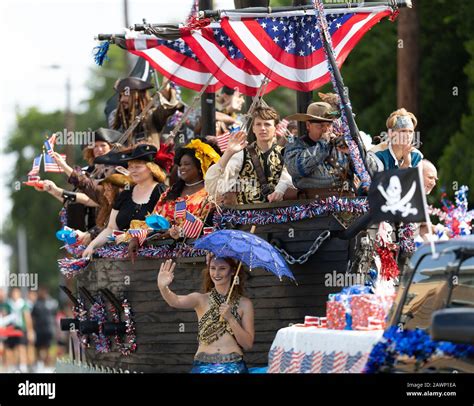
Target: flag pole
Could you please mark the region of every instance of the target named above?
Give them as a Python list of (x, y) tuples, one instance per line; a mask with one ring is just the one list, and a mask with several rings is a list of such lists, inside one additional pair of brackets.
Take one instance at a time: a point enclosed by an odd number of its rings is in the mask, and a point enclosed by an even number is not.
[(422, 170), (422, 166), (421, 161), (418, 167), (418, 171), (422, 192), (422, 197), (425, 214), (425, 219), (428, 229), (428, 234), (430, 242), (431, 250), (433, 258), (436, 259), (439, 257), (439, 253), (436, 250), (434, 240), (434, 236), (432, 232), (432, 225), (431, 220), (429, 214), (427, 201), (425, 191), (424, 184), (424, 180)]
[[(238, 9), (218, 10), (203, 10), (199, 12), (199, 18), (215, 18), (219, 17), (223, 14), (235, 14), (233, 15), (242, 14), (244, 18), (246, 14), (272, 14), (284, 12), (299, 11), (308, 11), (313, 9), (312, 5), (301, 5), (297, 6), (265, 7), (250, 7)], [(335, 9), (350, 9), (356, 11), (357, 8), (364, 7), (390, 6), (394, 9), (402, 7), (412, 8), (412, 0), (389, 0), (391, 1), (375, 2), (362, 2), (358, 3), (346, 2), (333, 2), (337, 4), (325, 4), (324, 8), (328, 10)]]

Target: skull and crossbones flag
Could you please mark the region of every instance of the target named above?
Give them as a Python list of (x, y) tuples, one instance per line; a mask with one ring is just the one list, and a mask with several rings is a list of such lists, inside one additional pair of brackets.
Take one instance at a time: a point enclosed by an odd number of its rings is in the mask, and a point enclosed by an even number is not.
[(426, 220), (426, 199), (424, 192), (423, 179), (421, 173), (421, 168), (408, 168), (406, 169), (396, 169), (380, 172), (374, 175), (369, 193), (369, 203), (372, 221), (377, 222), (385, 221), (394, 222), (422, 222)]

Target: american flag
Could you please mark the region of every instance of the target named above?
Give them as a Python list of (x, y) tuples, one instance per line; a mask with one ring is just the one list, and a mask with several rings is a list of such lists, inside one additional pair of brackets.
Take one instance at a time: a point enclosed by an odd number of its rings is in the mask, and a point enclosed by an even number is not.
[[(211, 73), (221, 82), (228, 87), (236, 89), (241, 93), (250, 96), (255, 96), (262, 84), (265, 76), (258, 71), (244, 56), (235, 44), (223, 30), (217, 22), (200, 30), (182, 30), (182, 37), (190, 48)], [(270, 82), (265, 89), (266, 94), (277, 87), (276, 83)]]
[(28, 174), (28, 176), (34, 176), (39, 174), (40, 167), (43, 155), (44, 154), (40, 154), (40, 155), (34, 158), (33, 164), (32, 168)]
[(226, 151), (229, 141), (230, 135), (230, 131), (228, 131), (223, 134), (220, 134), (216, 136), (218, 146), (222, 153)]
[(143, 245), (143, 244), (147, 237), (148, 231), (147, 229), (129, 229), (128, 232), (132, 237), (137, 237), (140, 246)]
[(183, 225), (183, 229), (184, 235), (188, 238), (195, 238), (199, 237), (200, 234), (204, 225), (204, 224), (201, 220), (190, 213), (186, 211), (185, 221)]
[(282, 137), (286, 135), (287, 133), (287, 128), (289, 123), (288, 120), (284, 119), (283, 119), (277, 124), (276, 128), (276, 132), (275, 133), (277, 137)]
[[(44, 154), (44, 168), (45, 172), (49, 172), (58, 173), (64, 172), (62, 168), (58, 165), (53, 157), (48, 154)], [(63, 159), (67, 159), (65, 154), (60, 154), (60, 155)]]
[(177, 200), (175, 204), (175, 208), (174, 219), (176, 220), (181, 218), (185, 218), (186, 210), (186, 201), (184, 200)]
[[(278, 17), (245, 18), (233, 19), (226, 17), (221, 20), (221, 26), (245, 57), (263, 74), (280, 85), (302, 91), (309, 91), (321, 86), (330, 80), (326, 59), (317, 25), (317, 17), (313, 10), (309, 10), (306, 15), (290, 16), (282, 14)], [(386, 6), (360, 8), (353, 10), (349, 9), (338, 14), (326, 14), (338, 66), (340, 67), (350, 52), (367, 31), (383, 18), (392, 14), (390, 7)]]
[[(210, 80), (209, 84), (206, 90), (209, 92), (214, 92), (219, 89), (222, 85), (197, 58), (195, 54), (181, 38), (176, 40), (163, 40), (151, 35), (139, 34), (129, 31), (126, 35), (126, 39), (124, 47), (133, 54), (142, 57), (148, 61), (154, 69), (158, 71), (166, 77), (177, 84), (196, 91), (200, 91), (203, 87)], [(119, 42), (118, 45), (123, 46)]]
[(56, 140), (56, 134), (53, 134), (50, 138), (43, 142), (47, 153), (48, 155), (52, 156), (54, 152), (54, 147)]

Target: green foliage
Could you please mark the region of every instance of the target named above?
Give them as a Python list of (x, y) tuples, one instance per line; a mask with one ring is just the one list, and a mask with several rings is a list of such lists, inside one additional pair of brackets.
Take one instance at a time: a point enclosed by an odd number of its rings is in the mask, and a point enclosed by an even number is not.
[[(33, 158), (31, 151), (36, 156), (41, 152), (43, 143), (46, 137), (56, 131), (63, 131), (65, 124), (65, 112), (42, 113), (36, 108), (17, 113), (16, 126), (10, 136), (4, 152), (16, 155), (15, 165), (10, 178), (6, 182), (8, 186), (13, 206), (9, 218), (4, 227), (0, 236), (3, 242), (12, 247), (13, 254), (10, 263), (10, 272), (18, 272), (17, 229), (22, 225), (27, 233), (29, 273), (39, 273), (39, 283), (50, 287), (53, 293), (57, 288), (60, 277), (56, 260), (64, 255), (64, 251), (59, 250), (61, 244), (55, 237), (55, 233), (60, 227), (58, 213), (62, 204), (49, 194), (38, 192), (20, 182), (26, 181), (26, 175), (31, 168)], [(83, 102), (81, 106), (82, 113), (75, 113), (75, 127), (71, 130), (85, 131), (89, 128), (94, 129), (106, 125), (103, 109), (106, 101), (113, 93), (113, 84), (117, 78), (125, 76), (125, 67), (124, 52), (116, 47), (111, 47), (109, 52), (110, 62), (105, 63), (103, 67), (94, 67), (91, 71), (91, 78), (87, 85), (91, 92), (91, 97)], [(42, 178), (54, 181), (58, 186), (70, 189), (63, 174), (42, 173)], [(76, 164), (85, 164), (77, 158), (82, 154), (78, 145), (75, 150)], [(59, 146), (58, 152), (64, 152)]]

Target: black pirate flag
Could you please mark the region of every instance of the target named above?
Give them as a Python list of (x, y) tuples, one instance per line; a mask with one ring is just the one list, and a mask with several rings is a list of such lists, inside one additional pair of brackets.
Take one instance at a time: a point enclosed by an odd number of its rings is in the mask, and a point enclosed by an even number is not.
[(424, 193), (423, 180), (420, 168), (395, 169), (381, 172), (374, 175), (368, 196), (371, 216), (373, 222), (387, 221), (394, 222), (421, 222), (426, 220), (426, 198)]

